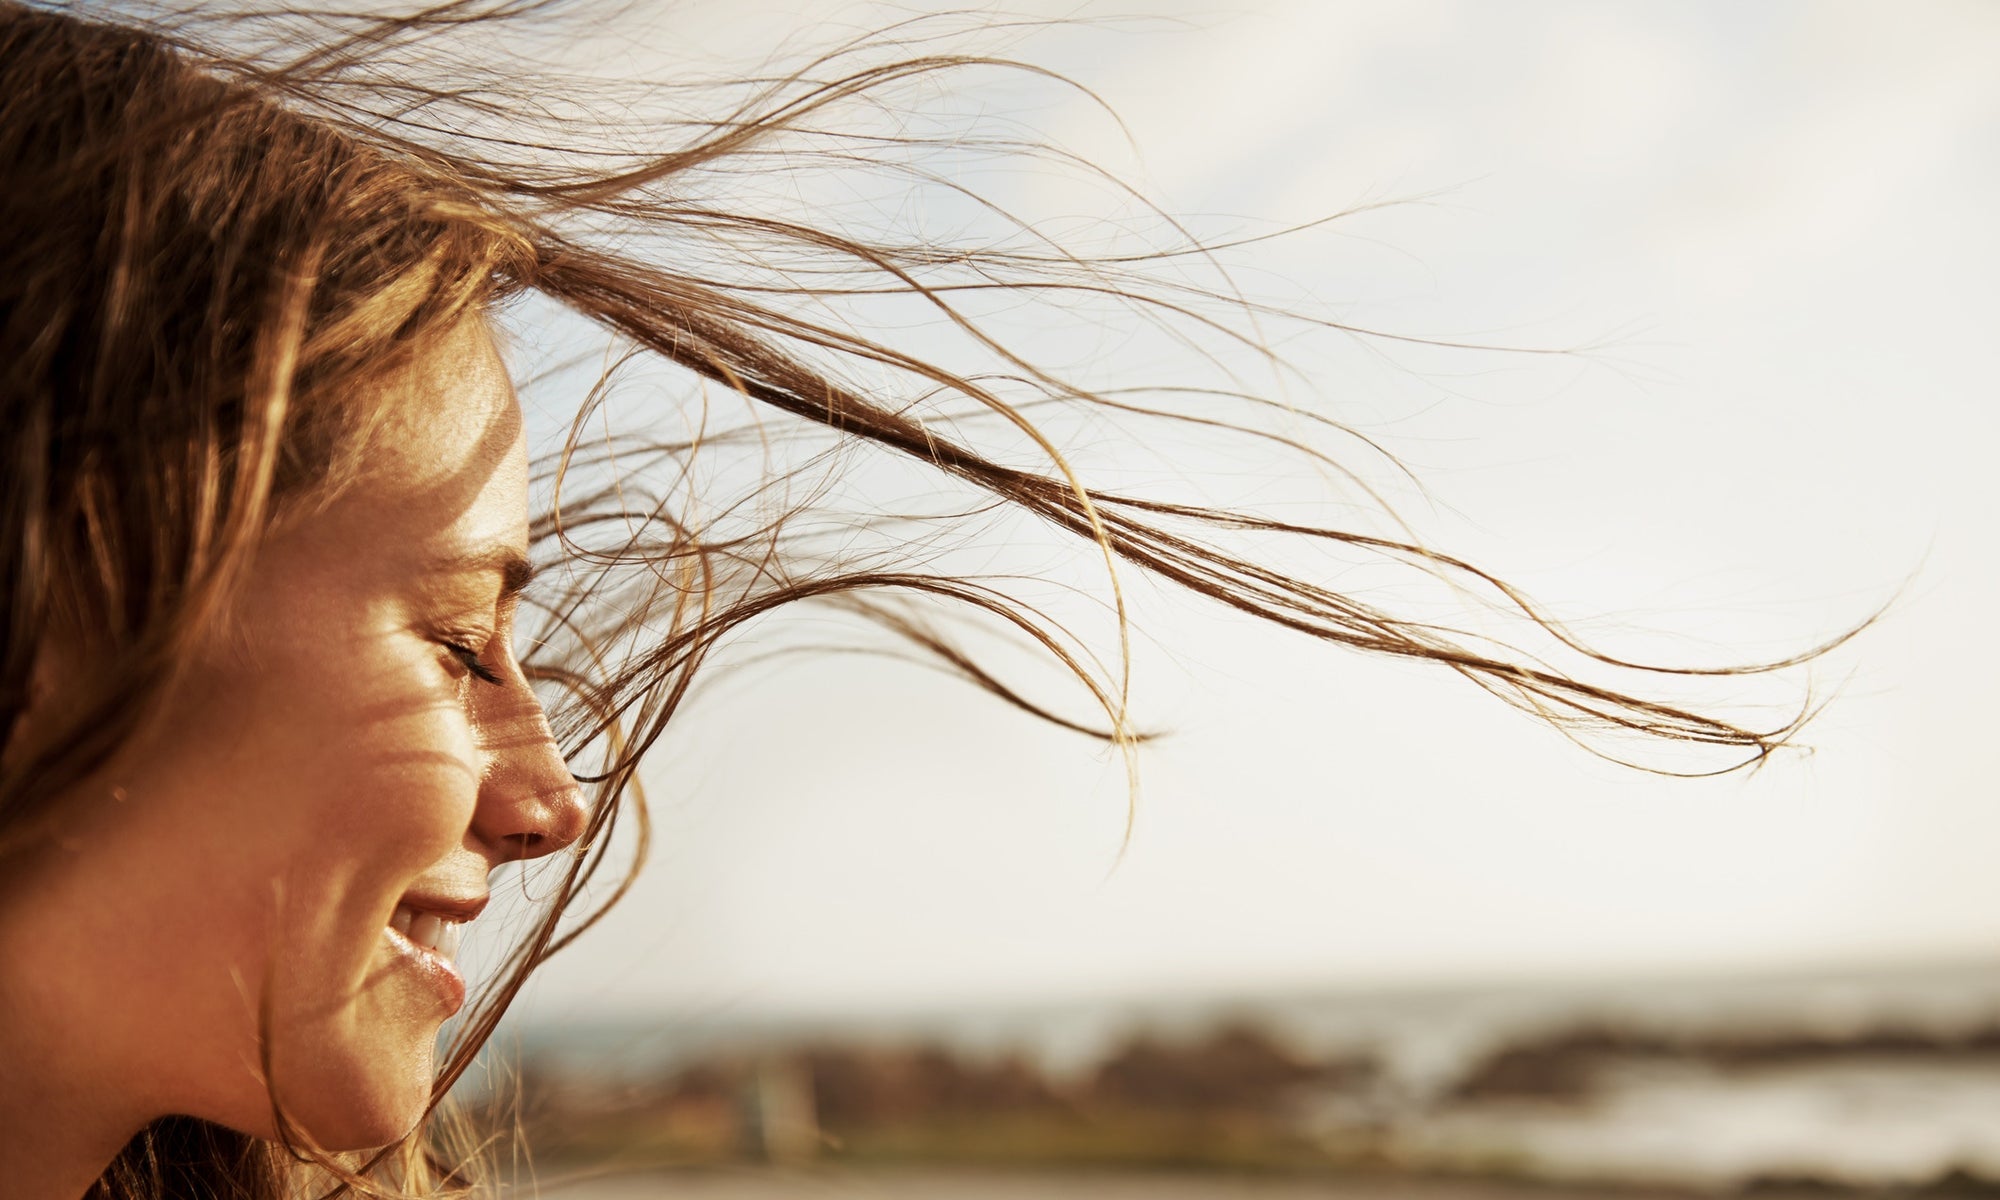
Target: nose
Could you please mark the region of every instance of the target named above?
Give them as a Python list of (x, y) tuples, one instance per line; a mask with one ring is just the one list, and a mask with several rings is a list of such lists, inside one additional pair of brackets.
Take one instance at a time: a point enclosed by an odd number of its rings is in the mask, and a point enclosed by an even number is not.
[(470, 830), (494, 863), (540, 857), (568, 847), (583, 834), (589, 817), (582, 794), (559, 752), (542, 707), (524, 681), (516, 680), (506, 695), (480, 714), (480, 739), (487, 761)]

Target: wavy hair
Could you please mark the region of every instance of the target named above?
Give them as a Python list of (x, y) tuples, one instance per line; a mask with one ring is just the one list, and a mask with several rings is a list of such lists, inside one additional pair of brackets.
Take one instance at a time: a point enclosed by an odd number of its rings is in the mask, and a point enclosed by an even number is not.
[[(1416, 540), (1096, 485), (1056, 429), (1101, 418), (1249, 442), (1287, 471), (1341, 473), (1336, 456), (1265, 418), (1338, 436), (1334, 422), (1241, 387), (1102, 385), (1000, 333), (986, 302), (1109, 302), (1137, 328), (1263, 349), (1262, 321), (1338, 323), (1277, 311), (1173, 269), (1226, 251), (1165, 220), (1166, 241), (1135, 253), (1086, 253), (1007, 213), (938, 163), (946, 150), (1021, 164), (1061, 160), (1035, 141), (902, 120), (912, 91), (972, 70), (1050, 76), (1028, 63), (941, 48), (919, 24), (887, 31), (770, 75), (692, 85), (709, 112), (675, 121), (617, 117), (617, 96), (592, 111), (562, 85), (526, 83), (472, 34), (547, 16), (548, 2), (453, 0), (398, 17), (339, 16), (309, 9), (215, 16), (63, 11), (0, 1), (0, 355), (0, 734), (26, 711), (44, 639), (88, 629), (94, 658), (68, 723), (0, 776), (0, 855), (31, 852), (62, 820), (61, 797), (132, 736), (240, 582), (273, 524), (309, 514), (342, 486), (374, 415), (362, 397), (461, 322), (538, 293), (616, 336), (623, 361), (651, 362), (739, 397), (770, 420), (672, 438), (596, 436), (611, 387), (578, 396), (567, 442), (540, 466), (548, 506), (531, 528), (546, 580), (523, 658), (579, 779), (597, 790), (589, 832), (558, 865), (557, 894), (460, 1022), (435, 1087), (439, 1099), (464, 1072), (528, 974), (579, 933), (629, 884), (629, 870), (584, 904), (623, 813), (644, 824), (635, 774), (708, 659), (744, 623), (802, 601), (835, 606), (998, 697), (1132, 751), (1122, 576), (1148, 576), (1325, 643), (1439, 666), (1610, 754), (1653, 740), (1719, 750), (1703, 770), (1757, 764), (1796, 733), (1806, 699), (1768, 723), (1741, 722), (1668, 697), (1673, 678), (1783, 673), (1828, 647), (1771, 662), (1713, 667), (1639, 663), (1594, 649), (1497, 577)], [(360, 1157), (320, 1153), (280, 1116), (278, 1145), (183, 1117), (155, 1122), (98, 1181), (97, 1197), (290, 1196), (308, 1175), (337, 1192), (435, 1194), (474, 1180), (473, 1156), (432, 1135)], [(744, 521), (691, 512), (697, 457), (805, 434), (834, 456), (867, 447), (965, 500), (947, 513), (845, 512), (811, 499)], [(1119, 645), (1105, 660), (1003, 579), (939, 568), (934, 533), (998, 511), (1059, 532), (1100, 560)], [(732, 185), (831, 162), (945, 190), (1009, 237), (901, 237), (731, 202)], [(1513, 615), (1532, 645), (1457, 630), (1275, 564), (1273, 546), (1315, 545), (1440, 581)], [(1095, 715), (1080, 719), (1006, 681), (944, 617), (957, 606), (984, 615), (1046, 654), (1082, 685)], [(943, 323), (955, 341), (946, 355), (830, 315), (848, 303), (905, 303)], [(873, 552), (853, 553), (845, 535), (869, 525), (890, 533)], [(676, 410), (687, 389), (659, 385), (655, 410)], [(776, 479), (758, 479), (746, 494), (771, 503)]]

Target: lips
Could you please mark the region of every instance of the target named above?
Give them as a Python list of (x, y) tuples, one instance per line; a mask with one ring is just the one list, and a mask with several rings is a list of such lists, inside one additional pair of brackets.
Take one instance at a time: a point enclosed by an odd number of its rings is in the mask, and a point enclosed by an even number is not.
[(448, 1015), (456, 1013), (465, 1003), (467, 986), (454, 961), (462, 940), (464, 928), (485, 906), (485, 896), (461, 899), (411, 894), (394, 911), (383, 934), (404, 966), (427, 981), (440, 997)]

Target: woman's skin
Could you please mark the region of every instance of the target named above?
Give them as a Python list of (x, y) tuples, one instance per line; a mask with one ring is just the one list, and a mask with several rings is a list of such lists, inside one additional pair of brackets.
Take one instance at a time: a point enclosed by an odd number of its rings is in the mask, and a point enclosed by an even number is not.
[[(0, 1190), (12, 1197), (78, 1197), (141, 1126), (165, 1114), (190, 1114), (268, 1138), (276, 1133), (259, 1057), (260, 1012), (268, 1022), (275, 1091), (296, 1123), (328, 1149), (386, 1145), (416, 1124), (430, 1095), (436, 1031), (463, 1000), (456, 974), (389, 928), (400, 908), (462, 918), (476, 914), (496, 865), (561, 849), (580, 834), (586, 812), (511, 650), (513, 591), (524, 581), (528, 476), (520, 409), (485, 326), (473, 320), (372, 401), (389, 407), (360, 479), (328, 506), (276, 532), (260, 552), (235, 617), (206, 647), (159, 722), (66, 803), (63, 837), (0, 873)], [(50, 694), (14, 734), (12, 752), (34, 740), (37, 715), (55, 711), (69, 652), (45, 648)]]

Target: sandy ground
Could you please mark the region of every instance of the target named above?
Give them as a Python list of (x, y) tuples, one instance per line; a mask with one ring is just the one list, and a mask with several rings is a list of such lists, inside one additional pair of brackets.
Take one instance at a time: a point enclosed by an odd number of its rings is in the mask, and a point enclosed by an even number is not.
[[(552, 1170), (538, 1191), (549, 1200), (686, 1200), (1588, 1200), (1588, 1191), (1460, 1182), (1282, 1180), (1213, 1175), (1165, 1175), (901, 1172), (897, 1173), (685, 1173), (563, 1181)], [(1616, 1191), (1616, 1200), (1685, 1200), (1682, 1193)], [(507, 1200), (530, 1200), (537, 1191), (519, 1190), (506, 1193)]]

